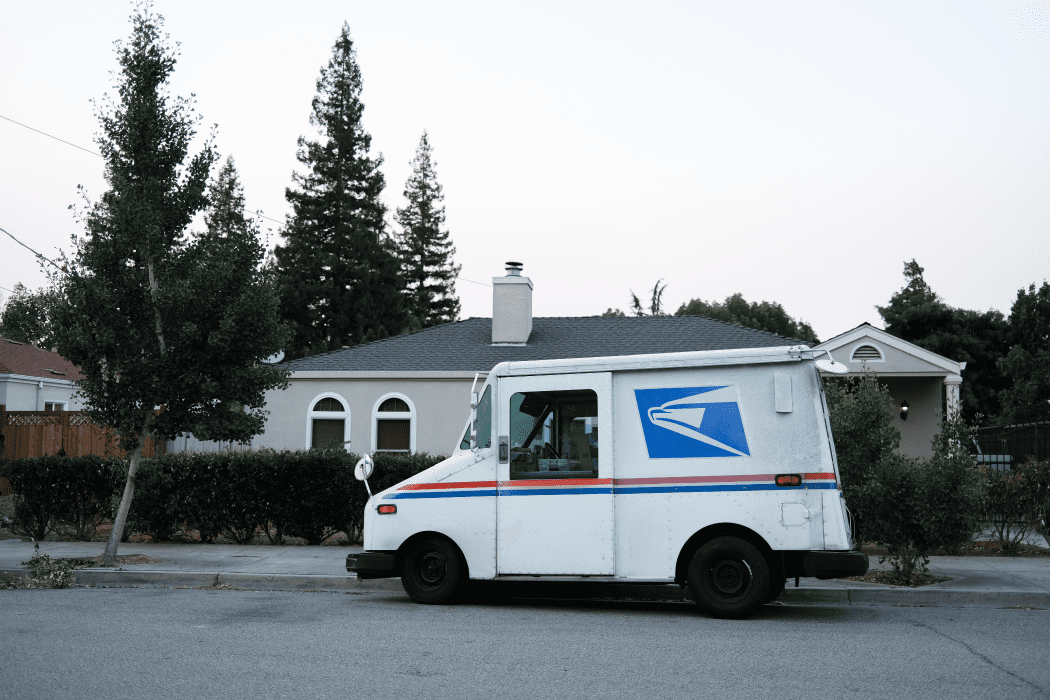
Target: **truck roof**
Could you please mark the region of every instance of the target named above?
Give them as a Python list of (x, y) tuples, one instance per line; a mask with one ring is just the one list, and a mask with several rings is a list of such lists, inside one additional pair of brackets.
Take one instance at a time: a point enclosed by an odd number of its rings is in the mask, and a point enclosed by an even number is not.
[(805, 345), (761, 348), (748, 348), (670, 353), (511, 362), (502, 362), (494, 367), (488, 376), (519, 376), (545, 374), (603, 372), (695, 367), (798, 362), (813, 359), (819, 354)]

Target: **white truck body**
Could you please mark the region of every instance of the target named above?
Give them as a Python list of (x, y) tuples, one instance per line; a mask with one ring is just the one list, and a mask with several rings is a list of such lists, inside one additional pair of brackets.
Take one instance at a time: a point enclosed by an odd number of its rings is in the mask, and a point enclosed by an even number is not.
[[(583, 577), (630, 582), (685, 582), (691, 558), (702, 543), (722, 534), (744, 538), (762, 550), (771, 567), (772, 589), (782, 590), (784, 576), (855, 574), (857, 558), (846, 566), (802, 564), (805, 553), (847, 553), (853, 548), (848, 513), (843, 500), (826, 404), (813, 350), (789, 347), (509, 363), (497, 364), (478, 391), (477, 445), (473, 450), (464, 440), (446, 461), (374, 496), (364, 510), (364, 556), (350, 557), (347, 567), (362, 576), (399, 575), (406, 546), (422, 537), (447, 538), (461, 553), (471, 580), (528, 577)], [(391, 557), (378, 568), (369, 553)]]

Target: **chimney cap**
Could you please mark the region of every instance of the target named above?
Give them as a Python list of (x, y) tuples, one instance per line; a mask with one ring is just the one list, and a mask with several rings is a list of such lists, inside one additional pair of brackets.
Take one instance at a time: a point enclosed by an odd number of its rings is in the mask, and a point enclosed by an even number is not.
[(505, 263), (506, 268), (507, 276), (520, 276), (523, 268), (523, 264), (521, 262), (509, 261)]

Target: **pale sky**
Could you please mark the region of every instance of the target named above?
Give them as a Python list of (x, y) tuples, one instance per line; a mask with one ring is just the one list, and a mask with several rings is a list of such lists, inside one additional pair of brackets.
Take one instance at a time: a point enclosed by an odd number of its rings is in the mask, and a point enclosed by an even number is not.
[[(315, 82), (345, 19), (349, 24), (363, 75), (364, 124), (384, 158), (389, 212), (403, 203), (402, 193), (421, 132), (429, 130), (462, 278), (489, 283), (507, 260), (521, 260), (533, 284), (536, 316), (582, 316), (628, 305), (630, 287), (642, 297), (662, 277), (668, 311), (693, 297), (718, 300), (739, 291), (750, 301), (776, 301), (827, 339), (866, 321), (882, 326), (876, 309), (903, 285), (903, 262), (915, 257), (926, 270), (926, 280), (952, 306), (1008, 311), (1018, 289), (1050, 278), (1050, 2), (309, 2), (195, 2), (160, 0), (155, 6), (182, 52), (171, 83), (174, 95), (194, 93), (205, 124), (219, 124), (217, 150), (236, 159), (249, 208), (283, 222), (298, 136), (316, 134), (308, 121)], [(0, 2), (0, 115), (92, 150), (98, 127), (90, 100), (112, 91), (109, 72), (117, 68), (112, 42), (129, 36), (132, 5), (125, 1), (29, 2)], [(105, 190), (100, 158), (0, 119), (0, 226), (50, 258), (81, 230), (68, 209), (82, 183), (94, 199)], [(45, 281), (31, 253), (0, 233), (0, 287), (39, 286)], [(462, 317), (491, 315), (491, 288), (461, 280)]]

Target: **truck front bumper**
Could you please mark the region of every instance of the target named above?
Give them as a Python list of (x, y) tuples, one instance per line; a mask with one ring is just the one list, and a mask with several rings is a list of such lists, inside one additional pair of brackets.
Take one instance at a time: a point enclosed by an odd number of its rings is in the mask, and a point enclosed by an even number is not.
[(802, 554), (802, 576), (824, 579), (843, 578), (853, 576), (861, 576), (867, 573), (869, 565), (868, 556), (862, 552), (854, 551), (809, 551)]
[(398, 577), (395, 556), (393, 552), (361, 552), (348, 555), (346, 561), (346, 568), (348, 572), (355, 573), (359, 579), (391, 578)]

